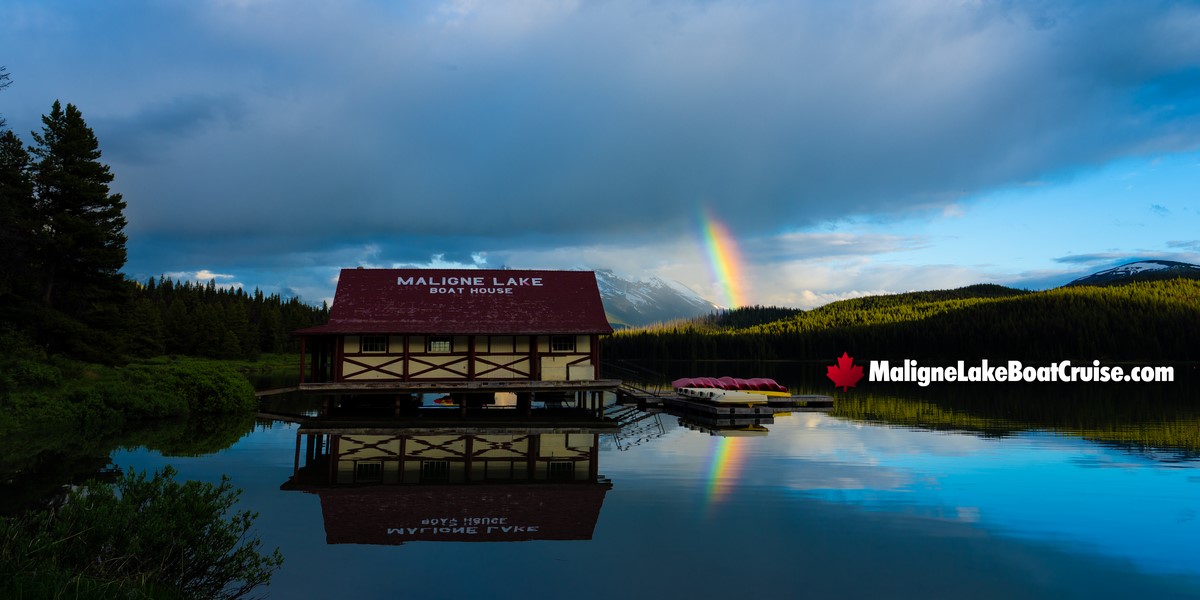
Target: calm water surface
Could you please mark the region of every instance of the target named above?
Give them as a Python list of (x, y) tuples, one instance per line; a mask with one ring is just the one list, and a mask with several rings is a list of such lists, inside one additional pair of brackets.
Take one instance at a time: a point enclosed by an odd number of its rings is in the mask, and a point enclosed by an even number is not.
[[(117, 452), (112, 458), (120, 467), (154, 468), (173, 463), (184, 477), (214, 481), (226, 472), (243, 491), (242, 506), (261, 513), (256, 525), (266, 547), (280, 546), (287, 560), (267, 591), (272, 598), (432, 598), (891, 597), (1087, 597), (1200, 598), (1200, 462), (1179, 453), (1127, 449), (1048, 432), (1029, 431), (1001, 437), (876, 425), (817, 413), (794, 413), (748, 435), (715, 435), (681, 425), (678, 418), (664, 414), (644, 420), (640, 439), (599, 436), (598, 473), (611, 482), (598, 512), (582, 510), (583, 539), (510, 542), (414, 541), (397, 545), (327, 543), (327, 525), (318, 494), (279, 489), (292, 476), (297, 426), (266, 421), (234, 445), (218, 453), (192, 458), (165, 457), (144, 449)], [(534, 510), (522, 513), (526, 521), (563, 513), (559, 497), (530, 485)], [(366, 526), (384, 527), (410, 519), (399, 500), (365, 515)], [(443, 514), (459, 511), (451, 489)], [(436, 488), (487, 488), (449, 485)]]

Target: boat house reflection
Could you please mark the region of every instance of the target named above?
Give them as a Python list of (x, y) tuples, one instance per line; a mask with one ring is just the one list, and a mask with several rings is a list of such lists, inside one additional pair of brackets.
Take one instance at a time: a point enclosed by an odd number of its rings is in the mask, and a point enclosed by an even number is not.
[(320, 497), (328, 544), (399, 544), (415, 541), (502, 541), (590, 539), (610, 482), (598, 474), (599, 431), (585, 428), (543, 431), (493, 428), (421, 429), (362, 429), (304, 427), (297, 433), (293, 476), (280, 488), (314, 493)]

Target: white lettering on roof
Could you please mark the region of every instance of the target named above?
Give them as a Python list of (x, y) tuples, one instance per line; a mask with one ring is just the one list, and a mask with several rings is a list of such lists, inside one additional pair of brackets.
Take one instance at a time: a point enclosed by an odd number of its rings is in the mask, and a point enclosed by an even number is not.
[[(544, 286), (542, 277), (492, 277), (490, 285), (485, 282), (485, 277), (481, 276), (466, 277), (462, 276), (397, 276), (397, 286), (418, 286), (428, 288), (430, 293), (512, 294), (512, 288), (523, 287), (540, 287)], [(449, 288), (459, 288), (454, 291), (445, 291)], [(470, 292), (464, 292), (464, 288), (468, 288)]]

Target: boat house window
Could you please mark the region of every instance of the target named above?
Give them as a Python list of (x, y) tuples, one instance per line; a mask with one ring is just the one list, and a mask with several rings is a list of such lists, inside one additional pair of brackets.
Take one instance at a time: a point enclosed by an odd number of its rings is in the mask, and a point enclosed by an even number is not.
[(574, 480), (575, 470), (574, 462), (569, 461), (553, 461), (548, 464), (548, 479), (554, 481), (569, 481)]
[(559, 335), (551, 336), (550, 345), (551, 352), (575, 352), (575, 336)]
[(388, 336), (363, 336), (361, 339), (360, 352), (365, 353), (386, 353), (388, 350)]
[(378, 482), (382, 480), (382, 461), (368, 461), (366, 462), (357, 462), (355, 466), (355, 478), (356, 482)]
[(449, 481), (449, 462), (442, 460), (427, 460), (421, 462), (421, 483), (443, 483)]
[(450, 353), (452, 349), (452, 338), (448, 337), (429, 337), (427, 343), (427, 352), (434, 353)]

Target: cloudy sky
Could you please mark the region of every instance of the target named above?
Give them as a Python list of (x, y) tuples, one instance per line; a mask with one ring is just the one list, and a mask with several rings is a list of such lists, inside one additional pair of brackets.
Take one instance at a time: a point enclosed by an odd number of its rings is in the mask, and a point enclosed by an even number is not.
[[(994, 282), (1033, 288), (1055, 286), (1085, 273), (1142, 257), (1200, 262), (1200, 6), (1194, 2), (780, 1), (632, 0), (628, 2), (279, 0), (114, 1), (1, 0), (0, 59), (14, 82), (0, 94), (0, 112), (27, 142), (55, 99), (75, 103), (92, 126), (128, 204), (129, 276), (217, 277), (217, 283), (291, 293), (316, 303), (331, 296), (340, 267), (428, 265), (534, 268), (608, 267), (628, 276), (676, 279), (719, 304), (732, 284), (746, 302), (807, 307), (854, 295)], [(706, 218), (730, 232), (738, 257), (733, 281), (717, 281), (705, 243)]]

